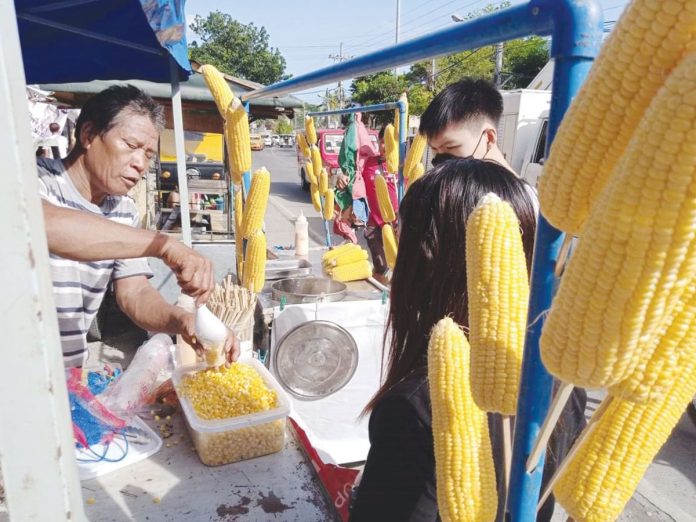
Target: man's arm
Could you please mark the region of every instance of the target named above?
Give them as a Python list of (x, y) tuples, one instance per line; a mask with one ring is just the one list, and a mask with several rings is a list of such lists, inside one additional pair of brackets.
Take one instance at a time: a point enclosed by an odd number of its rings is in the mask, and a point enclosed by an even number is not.
[[(189, 344), (195, 348), (199, 354), (203, 347), (194, 341), (195, 335), (194, 331), (195, 315), (165, 301), (160, 294), (147, 280), (146, 276), (134, 276), (115, 280), (114, 285), (115, 294), (117, 303), (123, 312), (127, 315), (140, 327), (146, 330), (171, 334), (181, 334)], [(239, 354), (239, 345), (236, 336), (230, 331), (225, 344), (225, 350), (230, 361), (238, 359)]]
[(195, 298), (197, 304), (205, 304), (214, 286), (214, 277), (212, 264), (208, 259), (167, 235), (113, 222), (107, 219), (88, 213), (56, 206), (43, 200), (42, 204), (49, 251), (66, 259), (85, 262), (113, 259), (122, 259), (144, 257), (159, 257), (175, 273), (178, 283), (184, 292)]

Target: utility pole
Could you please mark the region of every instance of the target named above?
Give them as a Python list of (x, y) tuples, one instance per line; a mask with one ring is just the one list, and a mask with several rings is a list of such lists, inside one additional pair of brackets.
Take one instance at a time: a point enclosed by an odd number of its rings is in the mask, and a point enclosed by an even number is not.
[[(396, 9), (395, 32), (395, 43), (397, 46), (399, 42), (400, 32), (400, 8), (401, 0), (396, 0)], [(398, 74), (398, 68), (395, 67), (393, 72), (396, 77)]]
[(495, 60), (494, 79), (494, 83), (496, 87), (500, 87), (502, 84), (503, 55), (503, 42), (498, 42), (495, 47)]
[[(341, 42), (339, 48), (339, 53), (337, 54), (333, 53), (329, 55), (329, 59), (333, 60), (336, 64), (353, 58), (353, 56), (343, 55), (343, 42)], [(342, 83), (342, 81), (338, 81), (338, 99), (339, 109), (342, 109), (344, 105), (344, 93)]]

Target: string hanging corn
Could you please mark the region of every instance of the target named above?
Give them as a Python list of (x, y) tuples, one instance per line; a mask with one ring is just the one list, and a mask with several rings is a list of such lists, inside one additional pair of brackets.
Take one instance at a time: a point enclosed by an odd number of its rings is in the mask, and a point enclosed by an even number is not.
[(436, 489), (439, 514), (443, 521), (472, 522), (491, 522), (495, 519), (498, 502), (497, 497), (495, 473), (486, 414), (474, 403), (469, 383), (469, 345), (460, 327), (448, 317), (439, 321), (431, 332), (428, 350), (428, 370), (430, 397), (432, 406), (432, 421), (436, 474)]
[(670, 384), (663, 399), (641, 404), (614, 398), (606, 410), (592, 431), (581, 443), (576, 453), (561, 473), (553, 491), (557, 500), (575, 521), (611, 521), (616, 520), (633, 494), (646, 470), (678, 422), (688, 404), (696, 393), (696, 358), (692, 353), (680, 358), (675, 379)]
[(313, 165), (311, 161), (307, 161), (305, 165), (305, 172), (307, 176), (307, 180), (308, 180), (310, 184), (314, 184), (318, 185), (318, 180), (316, 176), (315, 175)]
[(378, 202), (379, 210), (383, 220), (388, 223), (394, 222), (396, 219), (396, 215), (391, 201), (387, 184), (383, 175), (377, 175), (375, 178), (375, 186)]
[(320, 181), (319, 179), (323, 166), (320, 150), (315, 144), (310, 147), (311, 158), (312, 164), (312, 170), (318, 182)]
[(331, 269), (329, 274), (332, 279), (341, 282), (348, 282), (367, 279), (367, 278), (372, 277), (372, 267), (367, 259), (351, 263), (339, 265)]
[(683, 55), (696, 42), (696, 12), (691, 1), (683, 0), (665, 1), (635, 0), (629, 5), (602, 47), (600, 53), (579, 93), (562, 122), (539, 181), (539, 198), (543, 214), (555, 227), (578, 236), (590, 210), (622, 155), (650, 102)]
[(241, 187), (235, 187), (234, 192), (234, 224), (236, 255), (237, 276), (241, 279), (242, 273), (243, 251), (243, 200)]
[(468, 219), (466, 227), (466, 256), (469, 320), (471, 352), (471, 382), (473, 398), (481, 409), (509, 416), (514, 415), (516, 411), (528, 308), (529, 286), (527, 267), (518, 218), (512, 206), (492, 192), (483, 197)]
[(338, 246), (334, 248), (329, 250), (322, 255), (322, 262), (325, 264), (336, 258), (340, 254), (345, 251), (357, 248), (361, 248), (359, 246), (353, 243), (349, 242)]
[(312, 116), (305, 116), (305, 137), (308, 145), (312, 146), (317, 144), (317, 135), (315, 127), (315, 123)]
[(252, 165), (249, 123), (247, 113), (239, 99), (234, 98), (229, 105), (227, 109), (226, 116), (225, 133), (227, 142), (229, 165), (234, 183), (239, 185), (242, 181), (242, 174), (250, 170)]
[(258, 231), (247, 241), (246, 253), (243, 270), (243, 286), (249, 290), (257, 293), (261, 292), (265, 282), (266, 250), (266, 238), (264, 232)]
[(306, 139), (304, 134), (298, 131), (297, 136), (297, 142), (304, 157), (309, 159), (310, 157), (310, 153), (309, 146)]
[(416, 135), (412, 141), (405, 158), (403, 167), (403, 171), (410, 183), (413, 170), (419, 164), (421, 164), (424, 152), (427, 145), (427, 138), (420, 133)]
[(587, 388), (609, 387), (627, 378), (642, 360), (650, 356), (641, 341), (652, 335), (673, 310), (686, 287), (696, 274), (696, 117), (696, 54), (689, 54), (672, 73), (649, 107), (620, 163), (590, 215), (584, 230), (584, 235), (566, 268), (541, 337), (542, 359), (548, 370), (563, 381)]
[(611, 395), (626, 400), (637, 402), (645, 402), (662, 398), (676, 377), (678, 370), (678, 361), (686, 356), (691, 357), (696, 357), (696, 281), (692, 281), (683, 295), (672, 314), (661, 327), (658, 333), (649, 342), (657, 344), (650, 359), (643, 360), (628, 378), (609, 389)]
[(390, 224), (385, 224), (382, 228), (382, 237), (386, 260), (388, 267), (393, 270), (395, 267), (398, 249), (397, 243), (393, 229)]
[(255, 171), (252, 179), (250, 189), (244, 209), (243, 222), (243, 237), (248, 239), (262, 229), (270, 191), (270, 173), (263, 167)]
[(425, 172), (425, 166), (421, 163), (416, 163), (413, 167), (409, 174), (408, 179), (408, 187), (421, 177), (422, 177)]
[(324, 197), (323, 216), (324, 220), (329, 221), (333, 219), (334, 211), (334, 190), (327, 190)]
[(319, 179), (319, 193), (323, 196), (327, 193), (329, 189), (328, 178), (328, 174), (326, 168), (322, 168), (320, 172)]
[(368, 259), (368, 252), (358, 245), (352, 245), (353, 248), (343, 250), (334, 257), (324, 263), (325, 268), (330, 271), (333, 267), (350, 264)]
[(394, 127), (390, 124), (388, 124), (385, 129), (384, 137), (385, 149), (385, 158), (388, 172), (394, 174), (398, 172), (399, 160), (399, 148), (398, 139), (395, 133)]
[(310, 184), (310, 194), (313, 206), (317, 212), (322, 212), (321, 196), (318, 185), (315, 183)]
[(215, 103), (220, 114), (223, 119), (227, 119), (227, 110), (234, 97), (234, 95), (223, 75), (217, 68), (209, 64), (204, 64), (200, 69), (207, 86), (213, 97)]

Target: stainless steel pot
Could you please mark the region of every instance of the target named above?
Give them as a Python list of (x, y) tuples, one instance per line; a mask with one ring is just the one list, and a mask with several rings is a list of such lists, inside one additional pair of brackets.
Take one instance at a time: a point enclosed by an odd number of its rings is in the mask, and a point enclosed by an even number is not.
[(285, 296), (287, 304), (313, 303), (319, 301), (330, 302), (342, 300), (346, 296), (347, 286), (343, 283), (326, 278), (304, 277), (306, 278), (293, 278), (280, 280), (273, 283), (271, 287), (273, 300), (280, 301), (283, 296)]

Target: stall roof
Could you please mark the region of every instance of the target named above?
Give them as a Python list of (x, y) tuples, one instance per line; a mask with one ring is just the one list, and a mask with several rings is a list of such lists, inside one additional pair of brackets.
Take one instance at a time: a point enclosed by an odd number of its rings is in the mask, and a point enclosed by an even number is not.
[(27, 84), (85, 81), (99, 79), (126, 79), (137, 78), (159, 82), (171, 80), (170, 55), (177, 61), (179, 79), (185, 80), (191, 72), (187, 51), (184, 0), (14, 0)]

